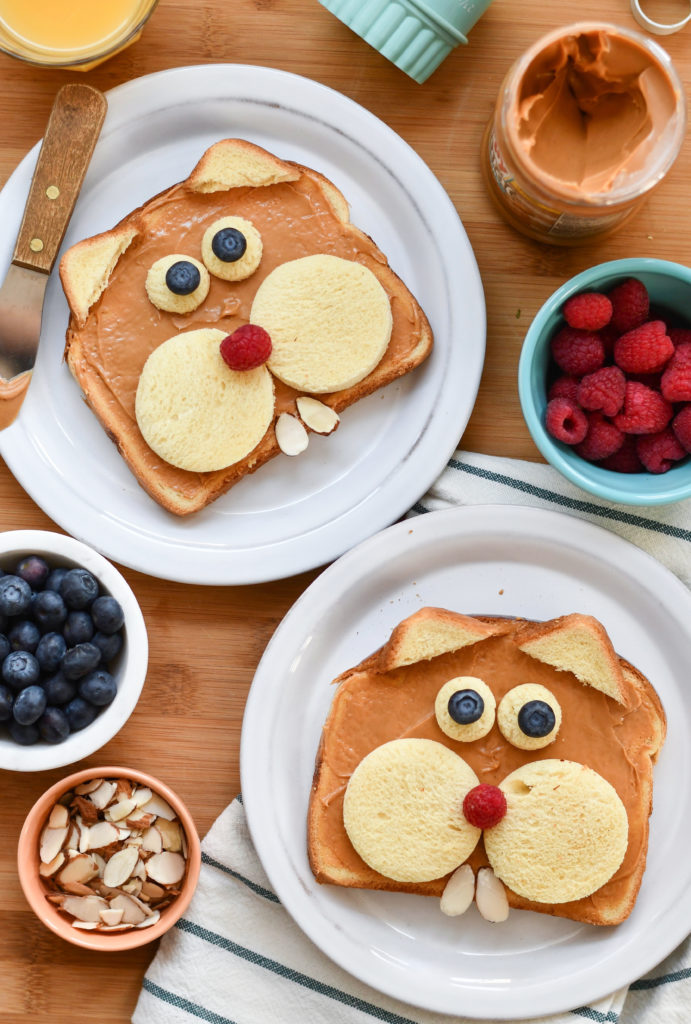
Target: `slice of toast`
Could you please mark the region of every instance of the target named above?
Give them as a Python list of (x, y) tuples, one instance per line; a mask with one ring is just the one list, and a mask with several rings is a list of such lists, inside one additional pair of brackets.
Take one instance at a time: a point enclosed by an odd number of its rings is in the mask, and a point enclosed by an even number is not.
[[(320, 252), (360, 263), (373, 273), (390, 300), (393, 324), (387, 349), (374, 369), (352, 386), (317, 397), (337, 413), (418, 366), (431, 352), (433, 340), (430, 324), (415, 298), (389, 266), (386, 258), (373, 241), (349, 221), (348, 203), (334, 184), (317, 171), (281, 159), (244, 140), (226, 139), (209, 148), (187, 179), (150, 200), (109, 231), (76, 244), (65, 253), (60, 264), (60, 276), (71, 311), (65, 350), (67, 362), (87, 401), (141, 485), (161, 506), (181, 517), (200, 510), (280, 452), (274, 424), (283, 411), (298, 417), (296, 400), (302, 393), (275, 378), (275, 415), (259, 444), (247, 455), (228, 467), (206, 472), (189, 472), (164, 461), (145, 443), (135, 417), (135, 395), (140, 374), (150, 352), (179, 332), (214, 326), (228, 334), (249, 320), (253, 296), (266, 277), (280, 264)], [(264, 250), (259, 268), (244, 281), (228, 282), (212, 276), (208, 296), (198, 309), (184, 315), (161, 311), (150, 302), (144, 285), (148, 270), (158, 259), (176, 252), (199, 260), (203, 233), (218, 219), (231, 215), (249, 219), (261, 233)]]
[[(661, 702), (650, 682), (626, 660), (616, 655), (619, 691), (616, 700), (607, 691), (607, 683), (593, 674), (593, 652), (567, 670), (534, 658), (521, 649), (526, 642), (563, 633), (564, 618), (541, 624), (518, 619), (463, 616), (443, 609), (425, 608), (397, 625), (386, 645), (355, 667), (341, 674), (318, 750), (308, 816), (308, 854), (316, 881), (344, 886), (441, 896), (450, 875), (416, 883), (397, 882), (375, 871), (354, 850), (343, 823), (343, 801), (350, 776), (368, 753), (393, 740), (413, 738), (432, 740), (454, 751), (472, 768), (480, 782), (496, 785), (521, 766), (550, 759), (581, 764), (593, 770), (615, 789), (628, 817), (628, 843), (621, 865), (607, 882), (590, 895), (565, 902), (545, 903), (525, 898), (507, 888), (509, 906), (599, 925), (619, 924), (632, 910), (645, 868), (649, 817), (652, 807), (652, 766), (665, 738), (665, 717)], [(508, 743), (495, 723), (483, 738), (465, 744), (443, 733), (435, 716), (435, 698), (441, 687), (451, 679), (470, 676), (484, 680), (498, 702), (517, 685), (533, 682), (547, 688), (561, 706), (562, 722), (553, 741), (538, 750), (521, 750)], [(489, 864), (482, 838), (467, 860), (474, 872)], [(567, 624), (597, 631), (589, 617), (567, 617)], [(603, 659), (607, 662), (612, 644), (600, 623)], [(400, 651), (418, 651), (418, 660), (401, 664)]]

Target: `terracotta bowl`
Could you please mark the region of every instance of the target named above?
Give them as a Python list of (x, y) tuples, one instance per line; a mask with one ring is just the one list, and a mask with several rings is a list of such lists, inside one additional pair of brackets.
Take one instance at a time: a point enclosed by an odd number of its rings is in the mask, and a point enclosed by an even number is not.
[[(102, 951), (122, 951), (145, 945), (159, 938), (181, 917), (189, 905), (198, 881), (201, 862), (201, 846), (193, 819), (186, 806), (172, 790), (156, 778), (145, 773), (128, 767), (109, 766), (101, 768), (91, 768), (72, 774), (54, 785), (41, 796), (28, 813), (20, 835), (18, 846), (18, 872), (21, 885), (28, 902), (39, 919), (58, 936), (80, 947)], [(184, 829), (188, 849), (187, 870), (180, 893), (171, 904), (163, 909), (157, 923), (147, 928), (107, 933), (74, 928), (69, 917), (46, 899), (47, 888), (39, 875), (39, 839), (51, 810), (60, 797), (75, 786), (95, 778), (125, 778), (149, 787), (167, 801), (176, 813)]]

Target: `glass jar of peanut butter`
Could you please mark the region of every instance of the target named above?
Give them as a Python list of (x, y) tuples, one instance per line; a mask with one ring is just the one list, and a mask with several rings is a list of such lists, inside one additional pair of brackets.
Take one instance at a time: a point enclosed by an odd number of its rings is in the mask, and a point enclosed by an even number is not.
[(494, 114), (483, 137), (483, 169), (490, 193), (501, 213), (517, 230), (539, 241), (572, 246), (615, 231), (633, 214), (655, 186), (665, 177), (679, 152), (685, 134), (686, 114), (683, 87), (668, 55), (660, 46), (637, 33), (609, 24), (584, 22), (556, 30), (537, 41), (510, 69), (501, 88)]

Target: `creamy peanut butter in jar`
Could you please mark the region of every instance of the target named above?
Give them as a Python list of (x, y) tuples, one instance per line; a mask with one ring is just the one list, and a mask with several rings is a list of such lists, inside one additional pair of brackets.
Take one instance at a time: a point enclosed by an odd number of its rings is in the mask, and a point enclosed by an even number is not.
[(516, 229), (537, 240), (570, 246), (613, 231), (635, 212), (653, 188), (663, 180), (678, 154), (685, 134), (686, 114), (683, 87), (668, 55), (660, 46), (637, 33), (609, 24), (585, 22), (558, 29), (537, 41), (510, 69), (501, 88), (494, 114), (483, 137), (483, 169), (490, 193), (502, 214)]

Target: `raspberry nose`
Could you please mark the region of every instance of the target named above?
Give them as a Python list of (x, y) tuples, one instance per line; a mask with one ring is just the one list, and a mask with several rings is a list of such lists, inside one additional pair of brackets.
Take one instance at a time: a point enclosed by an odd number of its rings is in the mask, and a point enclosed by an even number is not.
[(463, 801), (463, 810), (466, 820), (472, 825), (483, 830), (492, 827), (499, 823), (505, 815), (507, 808), (506, 798), (502, 790), (496, 786), (482, 783), (472, 788), (466, 795)]

